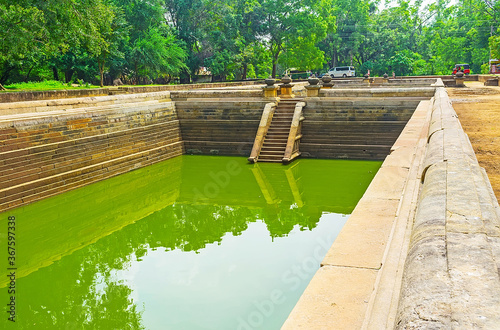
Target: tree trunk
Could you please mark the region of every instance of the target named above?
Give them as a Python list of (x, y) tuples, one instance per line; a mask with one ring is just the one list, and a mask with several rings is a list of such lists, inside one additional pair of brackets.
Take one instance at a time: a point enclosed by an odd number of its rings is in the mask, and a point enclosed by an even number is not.
[(53, 66), (52, 68), (54, 80), (59, 81), (59, 79), (58, 70), (56, 66)]
[(139, 78), (138, 75), (138, 66), (136, 61), (134, 66), (135, 68), (134, 70), (135, 74), (134, 85), (137, 85), (138, 83)]
[(277, 62), (278, 54), (280, 53), (278, 53), (272, 56), (272, 78), (275, 79), (276, 77), (277, 66)]
[(98, 60), (98, 63), (100, 75), (100, 87), (103, 87), (103, 81), (104, 65), (104, 60)]
[(240, 79), (245, 80), (247, 79), (247, 73), (248, 65), (245, 61), (245, 63), (243, 63), (243, 69), (242, 78)]
[(31, 66), (27, 73), (26, 77), (25, 78), (25, 82), (28, 83), (29, 81), (30, 74), (32, 70), (34, 67), (35, 66)]
[(65, 72), (65, 82), (68, 83), (70, 82), (74, 73), (74, 70), (68, 70), (66, 71)]
[(4, 86), (0, 83), (0, 90), (6, 90)]
[(271, 49), (272, 61), (272, 78), (276, 79), (277, 61), (279, 56), (280, 50), (278, 46), (276, 49), (276, 53), (273, 54), (273, 48), (271, 45), (270, 51)]

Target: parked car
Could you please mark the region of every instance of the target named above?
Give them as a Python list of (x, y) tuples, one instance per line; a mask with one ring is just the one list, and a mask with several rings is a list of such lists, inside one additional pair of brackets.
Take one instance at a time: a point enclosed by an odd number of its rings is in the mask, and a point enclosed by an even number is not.
[(455, 75), (458, 71), (462, 71), (465, 75), (469, 75), (470, 73), (470, 69), (469, 64), (456, 64), (453, 70), (453, 75)]
[(298, 70), (294, 68), (289, 68), (291, 69), (287, 69), (284, 74), (287, 74), (290, 78), (295, 79), (307, 79), (312, 73), (313, 72), (309, 71)]
[(354, 77), (355, 75), (355, 71), (354, 67), (350, 66), (344, 66), (340, 67), (335, 67), (331, 68), (328, 72), (328, 74), (334, 78), (343, 77), (343, 78), (350, 77)]

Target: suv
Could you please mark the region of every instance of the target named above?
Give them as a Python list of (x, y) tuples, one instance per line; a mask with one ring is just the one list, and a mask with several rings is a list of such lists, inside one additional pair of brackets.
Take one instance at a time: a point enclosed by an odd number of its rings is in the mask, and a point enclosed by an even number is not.
[(341, 67), (337, 67), (331, 68), (328, 72), (328, 74), (334, 78), (341, 77), (345, 78), (346, 77), (351, 77), (355, 76), (355, 71), (354, 67), (350, 66), (345, 66)]
[(469, 75), (470, 73), (470, 69), (469, 64), (456, 64), (453, 70), (453, 74), (454, 76), (457, 72), (458, 71), (462, 71), (465, 75)]

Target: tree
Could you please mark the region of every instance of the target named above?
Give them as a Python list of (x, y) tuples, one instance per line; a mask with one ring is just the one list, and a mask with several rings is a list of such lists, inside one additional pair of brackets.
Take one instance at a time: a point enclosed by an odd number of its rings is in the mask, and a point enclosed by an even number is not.
[(143, 76), (149, 76), (149, 78), (157, 77), (162, 74), (171, 75), (169, 76), (178, 75), (184, 69), (188, 69), (184, 62), (187, 56), (185, 51), (178, 43), (173, 35), (169, 34), (165, 31), (162, 32), (160, 28), (151, 28), (142, 36), (137, 38), (132, 46), (130, 53), (130, 58), (134, 65), (134, 69), (136, 76), (140, 73)]
[(4, 27), (0, 36), (0, 91), (5, 89), (2, 85), (7, 79), (9, 73), (13, 68), (16, 65), (24, 59), (33, 54), (44, 51), (44, 43), (47, 31), (45, 27), (44, 13), (35, 7), (26, 7), (16, 4), (10, 4), (10, 2), (0, 4), (0, 26)]
[(120, 48), (122, 41), (127, 38), (128, 27), (127, 26), (123, 16), (123, 12), (120, 8), (110, 5), (105, 5), (102, 3), (96, 3), (93, 9), (95, 18), (90, 28), (93, 32), (93, 36), (87, 40), (87, 46), (91, 55), (97, 60), (100, 78), (100, 86), (103, 87), (104, 83), (104, 71), (109, 57), (121, 58), (125, 55)]
[[(272, 62), (272, 76), (276, 78), (276, 71), (279, 58), (283, 51), (288, 50), (295, 54), (299, 54), (303, 57), (298, 62), (305, 66), (304, 60), (311, 57), (311, 53), (318, 55), (322, 54), (315, 45), (326, 36), (327, 29), (332, 26), (332, 22), (331, 17), (322, 17), (319, 10), (326, 2), (303, 1), (295, 0), (290, 1), (278, 0), (262, 0), (261, 4), (263, 21), (263, 30), (260, 35), (261, 40), (268, 45), (269, 50)], [(314, 62), (308, 65), (313, 66)], [(310, 41), (305, 44), (305, 40)], [(285, 63), (288, 67), (290, 63)]]

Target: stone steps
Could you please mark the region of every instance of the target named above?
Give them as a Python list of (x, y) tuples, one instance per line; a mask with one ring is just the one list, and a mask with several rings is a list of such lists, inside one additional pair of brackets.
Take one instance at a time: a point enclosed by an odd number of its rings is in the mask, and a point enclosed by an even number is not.
[[(37, 116), (28, 120), (20, 121), (9, 121), (10, 125), (16, 125), (16, 129), (8, 128), (0, 129), (0, 152), (23, 149), (34, 145), (60, 142), (77, 138), (119, 131), (148, 123), (156, 123), (166, 119), (172, 120), (176, 117), (169, 114), (172, 110), (173, 104), (168, 106), (162, 105), (156, 110), (154, 118), (150, 111), (139, 111), (134, 113), (128, 109), (126, 113), (110, 114), (109, 112), (101, 113), (92, 112), (90, 113), (81, 113), (77, 115), (63, 115), (55, 117), (40, 118)], [(26, 126), (30, 127), (29, 130), (22, 128)], [(138, 115), (143, 120), (137, 120)]]
[(182, 142), (178, 142), (168, 145), (159, 147), (145, 151), (117, 158), (76, 170), (66, 172), (50, 177), (34, 181), (28, 182), (24, 184), (0, 190), (0, 212), (20, 205), (32, 202), (64, 192), (101, 180), (141, 167), (145, 166), (183, 154)]
[[(103, 143), (112, 144), (118, 142), (124, 142), (133, 138), (131, 136), (135, 138), (150, 134), (160, 131), (178, 128), (178, 122), (173, 122), (144, 126), (113, 133), (96, 135), (73, 140), (27, 148), (12, 152), (1, 153), (3, 160), (0, 164), (0, 171), (5, 171), (14, 166), (27, 166), (30, 162), (26, 159), (32, 155), (39, 157), (44, 157), (52, 159), (60, 157), (64, 157), (67, 152), (71, 153), (73, 149), (78, 149), (82, 147), (92, 148), (93, 150)], [(125, 134), (130, 135), (130, 137), (124, 137)]]
[(161, 126), (152, 131), (142, 130), (134, 134), (122, 135), (112, 138), (106, 138), (81, 144), (77, 139), (74, 145), (65, 148), (48, 151), (49, 152), (31, 154), (29, 158), (20, 163), (11, 164), (3, 166), (11, 169), (8, 171), (2, 171), (0, 177), (0, 189), (28, 181), (87, 166), (100, 162), (133, 153), (142, 151), (162, 145), (179, 141), (178, 127), (166, 130)]
[(286, 147), (287, 142), (294, 113), (296, 103), (300, 101), (299, 99), (286, 99), (279, 102), (277, 107), (274, 112), (272, 120), (265, 137), (258, 158), (258, 162), (275, 162), (277, 163), (282, 161)]
[[(104, 97), (40, 101), (13, 103), (1, 106), (0, 117), (0, 212), (21, 205), (66, 191), (150, 164), (182, 154), (184, 149), (174, 105), (170, 100), (166, 92), (143, 95), (120, 95)], [(14, 111), (18, 109), (20, 113), (4, 115), (10, 109)]]

